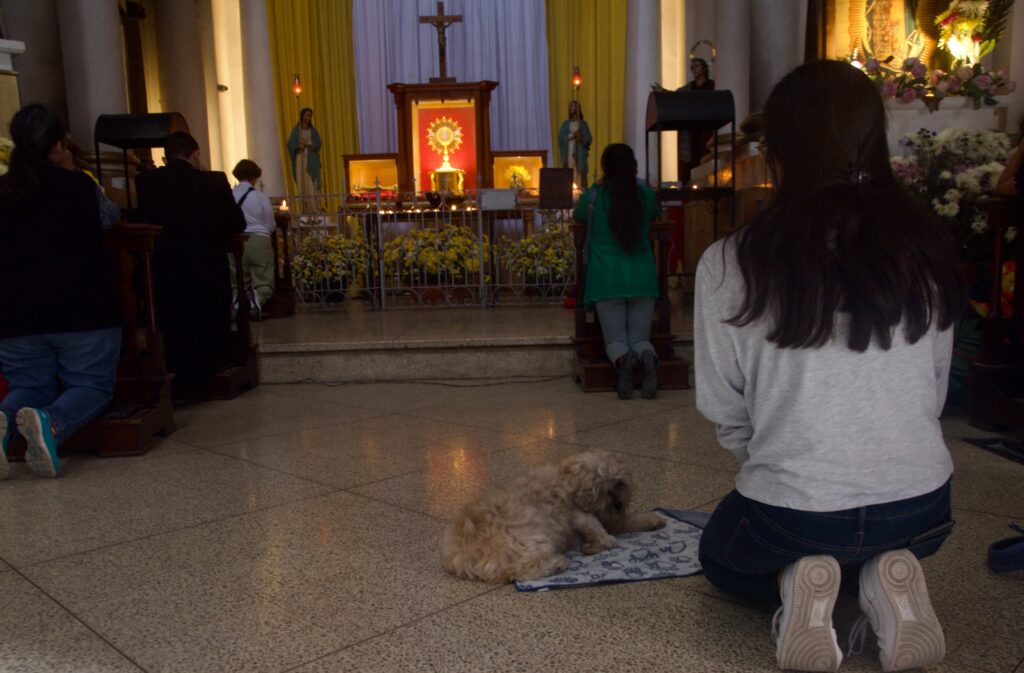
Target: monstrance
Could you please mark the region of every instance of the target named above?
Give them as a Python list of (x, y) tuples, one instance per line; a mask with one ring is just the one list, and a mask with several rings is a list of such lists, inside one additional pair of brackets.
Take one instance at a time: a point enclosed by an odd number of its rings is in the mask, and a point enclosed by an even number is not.
[(449, 154), (453, 154), (461, 145), (463, 141), (463, 134), (461, 126), (453, 119), (443, 116), (435, 119), (428, 127), (427, 139), (429, 146), (435, 151), (442, 154), (443, 161), (441, 166), (434, 170), (430, 171), (431, 191), (452, 193), (460, 195), (464, 193), (464, 170), (453, 167), (450, 163)]

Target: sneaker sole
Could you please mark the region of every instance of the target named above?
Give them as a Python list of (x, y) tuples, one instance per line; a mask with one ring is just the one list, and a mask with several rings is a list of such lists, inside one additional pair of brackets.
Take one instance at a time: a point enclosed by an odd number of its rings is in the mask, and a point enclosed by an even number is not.
[(17, 413), (17, 422), (20, 433), (25, 437), (27, 445), (25, 460), (31, 470), (36, 474), (43, 477), (56, 478), (58, 470), (50, 453), (46, 446), (46, 442), (42, 427), (39, 423), (39, 416), (25, 408)]
[(0, 473), (0, 480), (8, 479), (10, 472), (10, 466), (6, 456), (8, 445), (10, 441), (8, 434), (9, 430), (8, 426), (6, 413), (0, 412), (0, 445)]
[(833, 557), (815, 556), (800, 559), (793, 577), (793, 585), (791, 589), (791, 610), (785, 635), (778, 645), (777, 656), (779, 668), (803, 671), (833, 672), (838, 670), (842, 657), (837, 645), (832, 624), (832, 614), (840, 586), (840, 567)]
[(883, 554), (877, 561), (878, 586), (868, 583), (861, 582), (861, 608), (868, 616), (877, 634), (879, 626), (879, 616), (872, 604), (883, 600), (895, 617), (896, 627), (892, 647), (879, 652), (883, 671), (896, 671), (927, 666), (941, 662), (945, 655), (945, 644), (943, 631), (931, 604), (926, 585), (923, 570), (915, 556), (906, 549)]

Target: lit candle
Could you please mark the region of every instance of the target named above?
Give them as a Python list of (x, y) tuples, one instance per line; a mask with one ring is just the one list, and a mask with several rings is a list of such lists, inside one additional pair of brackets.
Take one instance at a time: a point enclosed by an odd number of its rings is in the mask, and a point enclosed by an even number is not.
[(279, 210), (283, 212), (287, 212), (289, 209), (288, 205), (286, 200), (282, 200)]

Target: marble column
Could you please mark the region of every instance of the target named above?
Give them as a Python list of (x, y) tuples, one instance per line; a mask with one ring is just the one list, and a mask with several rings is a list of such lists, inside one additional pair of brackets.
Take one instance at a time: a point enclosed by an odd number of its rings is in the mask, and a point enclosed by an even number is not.
[(803, 61), (806, 32), (806, 3), (789, 0), (781, 2), (777, 0), (751, 0), (751, 20), (756, 29), (752, 31), (750, 61), (750, 108), (752, 112), (760, 111), (775, 83)]
[(119, 7), (117, 0), (58, 0), (57, 9), (68, 106), (68, 122), (72, 138), (87, 151), (93, 147), (93, 132), (96, 119), (100, 114), (119, 114), (128, 112)]
[(718, 90), (731, 90), (734, 98), (737, 128), (750, 111), (750, 88), (751, 30), (751, 0), (719, 0), (716, 4), (716, 33), (717, 57), (713, 76)]
[(660, 37), (659, 20), (660, 0), (629, 0), (627, 11), (627, 49), (624, 130), (623, 138), (633, 149), (639, 165), (638, 172), (641, 179), (647, 174), (644, 167), (647, 160), (652, 179), (657, 175), (657, 139), (652, 136), (649, 146), (650, 156), (644, 156), (646, 131), (645, 124), (647, 102), (651, 89), (651, 84), (660, 80), (659, 54), (660, 48)]
[(185, 118), (191, 134), (198, 142), (203, 162), (209, 166), (210, 154), (210, 145), (206, 87), (198, 10), (195, 0), (156, 0), (156, 24), (160, 85), (163, 112), (180, 112)]
[(262, 180), (265, 192), (272, 196), (283, 196), (285, 192), (283, 165), (279, 144), (280, 132), (277, 119), (273, 77), (270, 53), (266, 0), (240, 0), (245, 103), (246, 135), (249, 157), (262, 168)]
[[(15, 62), (18, 78), (17, 84), (21, 101), (41, 103), (67, 117), (67, 104), (56, 0), (34, 0), (30, 2), (6, 2), (3, 8), (9, 39), (25, 43), (25, 53), (17, 56)], [(3, 119), (4, 126), (10, 119)]]

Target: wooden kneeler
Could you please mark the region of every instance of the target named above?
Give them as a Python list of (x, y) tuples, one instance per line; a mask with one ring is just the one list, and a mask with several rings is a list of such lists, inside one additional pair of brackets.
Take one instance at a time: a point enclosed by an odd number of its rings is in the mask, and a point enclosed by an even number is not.
[(230, 240), (228, 253), (235, 258), (235, 281), (238, 292), (239, 305), (230, 344), (230, 357), (228, 365), (214, 375), (209, 390), (209, 398), (221, 400), (233, 399), (246, 391), (259, 385), (257, 354), (257, 347), (252, 339), (249, 298), (244, 289), (246, 285), (242, 260), (245, 242), (249, 236), (245, 234), (234, 234)]
[[(672, 345), (674, 340), (670, 325), (671, 309), (667, 283), (668, 247), (672, 221), (658, 221), (651, 222), (649, 234), (654, 252), (661, 296), (657, 299), (652, 323), (651, 340), (659, 359), (658, 375), (660, 390), (689, 389), (689, 360), (675, 356)], [(585, 311), (581, 295), (575, 305), (573, 344), (576, 352), (574, 376), (585, 392), (616, 391), (617, 372), (606, 356), (602, 331), (596, 312)], [(576, 253), (576, 288), (582, 293), (584, 282), (582, 264), (586, 235), (586, 223), (573, 222), (573, 230)], [(642, 383), (642, 368), (638, 367), (634, 377), (635, 386), (638, 390)]]
[[(166, 369), (162, 336), (156, 325), (153, 288), (152, 254), (161, 228), (143, 224), (121, 224), (105, 233), (104, 238), (106, 246), (116, 253), (118, 268), (118, 287), (124, 319), (121, 350), (113, 402), (102, 414), (61, 444), (61, 453), (94, 450), (102, 457), (142, 455), (154, 445), (157, 436), (167, 436), (175, 431), (171, 385), (173, 377)], [(17, 435), (9, 448), (9, 460), (22, 460), (25, 452), (25, 440)]]
[[(1024, 248), (1018, 235), (1011, 254), (1005, 241), (1006, 232), (1009, 227), (1017, 226), (1015, 202), (1003, 199), (985, 201), (990, 231), (994, 241), (991, 287), (988, 316), (981, 321), (981, 348), (978, 359), (970, 365), (971, 385), (970, 425), (991, 431), (1010, 430), (1019, 433), (1024, 432), (1024, 280), (1020, 271), (1024, 263)], [(1016, 268), (1011, 313), (1007, 318), (1002, 315), (1002, 270), (1004, 262), (1015, 260)]]

